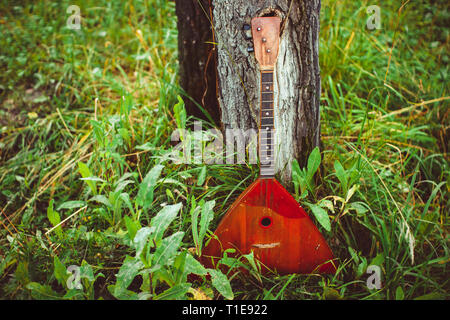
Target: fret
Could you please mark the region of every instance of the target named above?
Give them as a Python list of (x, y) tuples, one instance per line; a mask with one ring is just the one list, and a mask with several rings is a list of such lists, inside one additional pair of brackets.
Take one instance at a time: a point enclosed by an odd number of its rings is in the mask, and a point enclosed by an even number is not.
[(261, 166), (266, 168), (270, 168), (273, 169), (274, 163), (274, 159), (272, 158), (262, 158), (261, 162)]
[(262, 110), (261, 114), (261, 118), (269, 117), (272, 118), (273, 116), (273, 109), (269, 109), (265, 110)]
[[(264, 144), (260, 144), (260, 148), (261, 152), (269, 151), (273, 149), (273, 143), (266, 143)], [(268, 147), (270, 148), (267, 148)]]
[[(270, 147), (269, 149), (261, 148), (260, 152), (261, 156), (266, 157), (268, 155), (272, 155), (272, 153), (273, 145), (266, 145)], [(260, 147), (262, 147), (261, 145)]]
[(269, 117), (267, 118), (261, 118), (261, 125), (263, 126), (268, 125), (272, 125), (274, 124), (274, 120), (273, 117)]
[(270, 136), (266, 137), (260, 138), (260, 142), (263, 143), (268, 143), (272, 141), (272, 136)]
[(263, 176), (273, 176), (274, 174), (275, 156), (274, 149), (274, 94), (273, 90), (274, 86), (273, 81), (273, 71), (261, 71), (261, 87), (260, 99), (261, 97), (260, 124), (259, 151), (260, 159), (260, 174)]
[(273, 83), (269, 82), (267, 83), (263, 83), (262, 86), (262, 92), (273, 92)]
[(271, 71), (269, 72), (262, 72), (261, 74), (261, 78), (263, 83), (266, 82), (273, 82), (273, 72)]
[(261, 101), (266, 102), (272, 102), (273, 104), (273, 93), (271, 92), (269, 93), (262, 93), (261, 97), (262, 95)]
[(274, 126), (272, 125), (264, 125), (260, 127), (262, 128), (261, 129), (265, 131), (273, 130), (274, 128)]
[(274, 162), (274, 157), (265, 157), (265, 158), (263, 157), (261, 162), (261, 166), (268, 168), (268, 167), (272, 167), (272, 166)]
[(261, 158), (267, 160), (274, 160), (273, 154), (270, 150), (269, 152), (264, 152), (261, 154)]
[(265, 132), (260, 133), (260, 141), (263, 142), (272, 141), (272, 136), (273, 136), (271, 132), (270, 133), (270, 129), (269, 131), (264, 133)]

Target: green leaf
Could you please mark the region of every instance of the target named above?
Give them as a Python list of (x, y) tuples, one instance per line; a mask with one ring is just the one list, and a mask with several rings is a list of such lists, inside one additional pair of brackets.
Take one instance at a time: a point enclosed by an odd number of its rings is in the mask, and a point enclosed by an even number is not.
[(192, 255), (188, 254), (186, 257), (185, 265), (184, 270), (185, 275), (191, 274), (201, 275), (203, 276), (207, 274), (207, 270), (206, 269), (199, 261), (195, 259)]
[(323, 208), (327, 209), (331, 212), (334, 213), (334, 206), (332, 201), (324, 199), (320, 200), (320, 201), (318, 205)]
[(396, 298), (396, 300), (404, 300), (404, 293), (402, 288), (400, 287), (402, 286), (398, 286), (396, 290), (395, 296)]
[(153, 194), (156, 183), (159, 177), (164, 166), (160, 165), (156, 165), (156, 166), (152, 168), (144, 178), (139, 187), (139, 188), (136, 200), (137, 204), (141, 206), (145, 209), (152, 205), (153, 199)]
[(315, 217), (320, 224), (325, 230), (330, 231), (331, 231), (331, 225), (329, 216), (326, 210), (317, 205), (313, 204), (306, 203), (308, 206), (312, 211)]
[(184, 272), (186, 261), (186, 256), (188, 255), (188, 251), (187, 250), (183, 250), (182, 252), (177, 255), (173, 264), (173, 273), (174, 283), (177, 284), (184, 283), (187, 281), (187, 277), (185, 280), (184, 276)]
[(125, 128), (120, 128), (118, 131), (121, 136), (125, 141), (128, 144), (130, 144), (130, 136), (128, 130)]
[(60, 298), (56, 292), (52, 290), (50, 286), (48, 285), (42, 285), (36, 282), (31, 282), (26, 285), (26, 288), (30, 290), (33, 298), (39, 300), (55, 300), (60, 299)]
[(223, 273), (218, 270), (212, 269), (208, 269), (207, 271), (211, 276), (212, 284), (218, 291), (221, 294), (227, 299), (232, 300), (234, 297), (229, 280), (228, 279)]
[(359, 185), (356, 185), (356, 184), (352, 186), (348, 191), (346, 195), (345, 203), (346, 201), (346, 203), (350, 200), (353, 195), (357, 190), (359, 187)]
[(198, 177), (197, 186), (202, 186), (204, 184), (206, 176), (207, 171), (207, 167), (205, 166), (203, 166), (200, 172)]
[(354, 263), (358, 264), (359, 260), (358, 254), (357, 253), (353, 248), (349, 247), (348, 248), (350, 255), (351, 253), (352, 259), (356, 262)]
[(0, 265), (0, 279), (2, 275), (3, 276), (4, 271), (11, 266), (15, 264), (16, 264), (17, 260), (14, 256), (13, 258), (13, 253), (12, 253), (8, 255), (7, 255), (1, 260)]
[(171, 189), (166, 189), (166, 193), (167, 197), (173, 201), (174, 202), (176, 201), (173, 195), (173, 193), (169, 190)]
[(100, 178), (95, 176), (90, 176), (92, 177), (80, 178), (80, 180), (85, 181), (103, 182), (107, 182), (106, 181)]
[(382, 266), (384, 262), (384, 253), (379, 253), (370, 263), (370, 265), (376, 265), (380, 267), (382, 267)]
[(136, 234), (133, 241), (133, 245), (136, 251), (136, 258), (139, 258), (144, 248), (147, 243), (148, 239), (154, 231), (156, 229), (153, 227), (144, 227), (140, 229), (139, 229)]
[(292, 172), (292, 176), (293, 178), (300, 175), (301, 170), (297, 160), (295, 159), (293, 159), (291, 164)]
[(200, 228), (199, 237), (200, 253), (201, 251), (202, 243), (205, 236), (210, 223), (214, 217), (214, 213), (213, 209), (215, 205), (215, 200), (211, 200), (213, 201), (208, 201), (202, 205), (201, 217), (200, 222)]
[(48, 97), (44, 95), (41, 95), (37, 97), (32, 100), (33, 103), (42, 103), (50, 99), (48, 98), (50, 97)]
[(62, 264), (57, 255), (54, 258), (54, 275), (57, 281), (64, 287), (68, 286), (67, 285), (67, 280), (69, 277), (69, 275), (66, 268), (63, 263)]
[(338, 300), (342, 299), (341, 294), (340, 296), (339, 292), (335, 289), (327, 286), (323, 288), (323, 298), (326, 300)]
[(299, 186), (300, 188), (299, 182), (301, 169), (300, 168), (297, 160), (295, 159), (294, 159), (291, 164), (292, 180), (293, 181), (296, 192), (297, 193), (298, 191)]
[[(93, 176), (90, 170), (86, 164), (80, 161), (81, 162), (78, 162), (79, 171), (83, 179), (84, 178), (88, 178)], [(97, 194), (97, 190), (95, 181), (89, 180), (88, 179), (87, 183), (89, 187), (92, 191), (94, 195)]]
[(28, 264), (27, 262), (20, 261), (18, 264), (16, 269), (14, 275), (18, 282), (23, 285), (27, 285), (30, 281), (29, 275)]
[(140, 273), (140, 274), (142, 278), (142, 283), (140, 287), (141, 292), (148, 292), (152, 291), (152, 283), (150, 282), (151, 278), (150, 277), (151, 273), (146, 271), (148, 271), (148, 269), (143, 269)]
[(139, 295), (133, 291), (121, 288), (116, 285), (109, 285), (107, 288), (110, 293), (116, 298), (120, 300), (137, 300), (139, 299)]
[(58, 208), (57, 210), (66, 209), (73, 209), (82, 207), (86, 205), (87, 204), (83, 201), (69, 201), (62, 203)]
[(119, 199), (121, 199), (126, 204), (128, 208), (132, 213), (134, 216), (135, 212), (131, 202), (129, 194), (124, 192), (119, 195)]
[(121, 192), (128, 184), (132, 184), (135, 182), (131, 180), (126, 180), (118, 182), (114, 191), (114, 193), (116, 193)]
[(182, 238), (184, 237), (184, 232), (179, 231), (172, 235), (162, 240), (161, 243), (156, 250), (153, 257), (153, 266), (159, 266), (161, 267), (165, 265), (173, 258), (174, 258), (180, 246)]
[(173, 287), (166, 290), (154, 298), (156, 300), (185, 300), (186, 298), (186, 294), (192, 285), (189, 283), (183, 283), (185, 284), (180, 284), (173, 286)]
[(53, 226), (55, 226), (59, 224), (61, 220), (59, 214), (55, 211), (53, 209), (54, 200), (52, 199), (49, 204), (48, 208), (47, 209), (47, 216), (50, 222)]
[(248, 254), (244, 255), (242, 255), (250, 264), (250, 265), (257, 276), (259, 277), (260, 271), (259, 264), (259, 262), (257, 266), (257, 260), (255, 260), (254, 251), (252, 251)]
[(320, 152), (318, 147), (315, 147), (311, 153), (308, 159), (307, 166), (307, 178), (309, 182), (313, 180), (312, 179), (319, 167), (321, 162), (321, 157)]
[[(59, 213), (53, 209), (54, 201), (53, 199), (52, 199), (49, 204), (48, 208), (47, 209), (47, 216), (50, 222), (54, 227), (60, 223), (61, 221)], [(60, 239), (64, 238), (63, 237), (62, 229), (61, 226), (58, 226), (55, 230), (55, 231)]]
[(81, 299), (83, 296), (83, 292), (81, 290), (75, 289), (71, 289), (67, 291), (67, 292), (63, 297), (63, 299), (69, 300), (77, 296), (80, 296)]
[[(224, 254), (224, 255), (219, 261), (217, 264), (218, 265), (223, 265), (228, 267), (231, 269), (240, 268), (249, 270), (248, 265), (240, 261), (240, 259)], [(259, 275), (256, 276), (259, 277)]]
[(158, 213), (151, 221), (150, 225), (155, 228), (154, 238), (155, 242), (161, 240), (165, 232), (168, 227), (176, 217), (181, 208), (182, 204), (179, 203), (174, 205), (168, 205), (158, 212)]
[[(186, 114), (185, 105), (183, 99), (178, 95), (177, 94), (177, 98), (178, 102), (174, 105), (174, 114), (176, 123), (178, 128), (181, 129), (185, 129), (186, 125)], [(183, 141), (183, 136), (180, 136), (181, 140)]]
[(116, 275), (117, 279), (114, 289), (114, 296), (120, 296), (123, 292), (127, 290), (128, 287), (144, 266), (142, 262), (138, 259), (131, 257), (127, 255), (122, 265), (119, 270), (118, 274)]
[(434, 292), (427, 294), (415, 298), (412, 300), (444, 300), (446, 299), (446, 295), (438, 292)]
[(360, 256), (361, 262), (358, 266), (356, 272), (357, 270), (356, 274), (357, 278), (358, 278), (364, 274), (366, 272), (367, 268), (367, 259), (364, 257)]
[(135, 221), (130, 218), (131, 217), (125, 216), (124, 219), (125, 224), (127, 229), (130, 240), (133, 240), (138, 230), (140, 230), (141, 226), (139, 222), (140, 221)]
[(199, 214), (201, 211), (201, 207), (197, 207), (196, 205), (194, 196), (192, 196), (192, 206), (190, 211), (191, 215), (191, 222), (193, 239), (196, 250), (197, 255), (200, 255), (199, 243), (198, 222), (198, 218)]
[(154, 150), (155, 148), (153, 144), (149, 142), (146, 142), (145, 144), (134, 147), (138, 150), (142, 150), (147, 151)]
[(294, 186), (295, 191), (297, 200), (305, 198), (308, 194), (307, 186), (308, 184), (306, 180), (306, 174), (304, 170), (300, 169), (298, 162), (295, 158), (291, 163), (292, 173), (292, 179)]
[(91, 283), (95, 281), (95, 278), (93, 270), (91, 266), (84, 260), (83, 260), (79, 270), (80, 272), (80, 278), (84, 278), (88, 280)]
[(110, 208), (114, 207), (113, 206), (110, 201), (106, 196), (102, 195), (97, 195), (88, 200), (91, 201), (95, 201), (101, 203)]
[(94, 136), (97, 141), (98, 142), (100, 147), (103, 148), (105, 145), (105, 138), (106, 134), (104, 126), (105, 125), (101, 122), (93, 119), (89, 120), (89, 121), (93, 128)]
[[(200, 202), (201, 208), (197, 207), (193, 210), (191, 210), (192, 229), (193, 237), (196, 248), (197, 254), (201, 255), (203, 240), (205, 236), (210, 223), (213, 219), (214, 215), (213, 209), (215, 205), (215, 201), (214, 200), (204, 203), (202, 201)], [(198, 215), (201, 210), (200, 225), (200, 231), (198, 231)]]
[(337, 159), (334, 164), (335, 172), (336, 170), (336, 175), (341, 185), (344, 198), (347, 194), (348, 186), (348, 179), (345, 171), (343, 167), (339, 161)]
[(368, 212), (368, 210), (366, 206), (365, 206), (363, 202), (353, 202), (351, 203), (350, 204), (350, 208), (355, 210), (359, 216), (360, 215), (361, 215), (367, 212)]

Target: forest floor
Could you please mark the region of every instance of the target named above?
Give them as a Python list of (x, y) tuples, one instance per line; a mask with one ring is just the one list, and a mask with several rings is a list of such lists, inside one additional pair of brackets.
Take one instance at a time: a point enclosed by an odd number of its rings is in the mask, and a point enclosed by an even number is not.
[[(322, 1), (320, 40), (322, 149), (309, 157), (315, 163), (321, 162), (319, 169), (301, 168), (293, 162), (293, 184), (286, 187), (308, 211), (340, 261), (336, 275), (262, 275), (252, 256), (239, 259), (225, 258), (221, 263), (248, 268), (247, 276), (236, 272), (232, 277), (214, 269), (206, 269), (195, 260), (223, 215), (235, 199), (258, 175), (258, 165), (231, 165), (177, 164), (165, 158), (172, 149), (171, 135), (174, 130), (187, 128), (194, 119), (186, 116), (177, 78), (177, 34), (174, 2), (165, 0), (129, 1), (80, 0), (81, 29), (70, 29), (70, 1), (3, 1), (0, 8), (0, 298), (5, 299), (303, 299), (449, 299), (449, 293), (449, 144), (449, 93), (448, 74), (450, 18), (447, 1), (394, 1), (380, 5), (380, 29), (368, 27), (367, 1)], [(199, 275), (195, 282), (186, 276), (191, 273)], [(374, 280), (378, 269), (380, 277), (380, 287)], [(77, 275), (83, 288), (77, 288)]]

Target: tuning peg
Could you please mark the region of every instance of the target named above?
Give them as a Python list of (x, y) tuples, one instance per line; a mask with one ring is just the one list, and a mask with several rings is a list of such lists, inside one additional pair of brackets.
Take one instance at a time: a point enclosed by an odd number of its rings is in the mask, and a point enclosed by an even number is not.
[(249, 53), (254, 52), (254, 48), (251, 46), (250, 45), (247, 49), (247, 50)]
[(246, 40), (251, 40), (252, 38), (251, 30), (251, 26), (248, 24), (244, 24), (243, 27), (244, 36)]

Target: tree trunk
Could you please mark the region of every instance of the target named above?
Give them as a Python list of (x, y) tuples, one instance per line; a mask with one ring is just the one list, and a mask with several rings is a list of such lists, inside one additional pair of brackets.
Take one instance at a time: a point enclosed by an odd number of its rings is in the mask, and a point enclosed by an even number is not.
[(176, 0), (176, 12), (178, 19), (177, 27), (178, 31), (179, 65), (180, 85), (186, 93), (185, 102), (186, 110), (189, 114), (205, 120), (210, 120), (204, 114), (199, 105), (207, 111), (216, 124), (220, 124), (220, 111), (217, 98), (216, 77), (216, 52), (215, 47), (212, 43), (214, 39), (210, 20), (212, 12), (209, 4), (211, 0)]
[(217, 44), (217, 58), (218, 96), (221, 112), (222, 129), (237, 129), (246, 130), (259, 127), (259, 98), (260, 72), (253, 53), (248, 53), (247, 48), (252, 45), (252, 40), (246, 40), (242, 31), (244, 24), (250, 24), (253, 17), (277, 14), (282, 20), (282, 26), (279, 53), (275, 71), (274, 97), (275, 104), (276, 168), (283, 182), (291, 181), (291, 162), (295, 157), (303, 167), (306, 163), (307, 157), (314, 147), (319, 146), (320, 134), (320, 126), (319, 107), (321, 86), (318, 53), (320, 0), (213, 0), (213, 18), (215, 37)]

